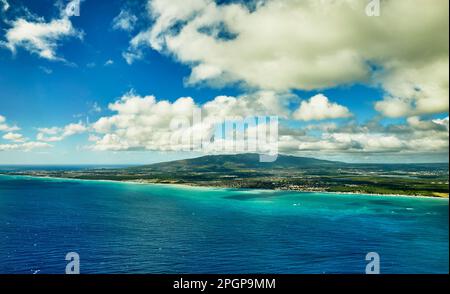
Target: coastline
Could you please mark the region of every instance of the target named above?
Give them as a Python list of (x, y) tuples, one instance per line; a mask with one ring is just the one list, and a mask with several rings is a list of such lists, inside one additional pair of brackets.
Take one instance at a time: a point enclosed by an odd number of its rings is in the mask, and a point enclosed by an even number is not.
[(0, 173), (0, 176), (13, 177), (19, 177), (35, 179), (44, 179), (65, 180), (72, 181), (95, 182), (120, 183), (125, 184), (146, 185), (150, 185), (167, 187), (171, 187), (207, 190), (219, 189), (224, 190), (247, 191), (281, 192), (289, 192), (308, 193), (312, 194), (316, 193), (340, 195), (368, 196), (389, 197), (395, 197), (427, 199), (437, 199), (450, 200), (448, 195), (444, 197), (438, 196), (416, 195), (392, 194), (366, 193), (348, 192), (316, 191), (299, 190), (279, 189), (265, 189), (243, 188), (237, 188), (214, 186), (205, 186), (186, 183), (153, 183), (140, 180), (128, 180), (124, 181), (116, 180), (92, 179), (85, 179), (61, 177), (42, 176), (22, 175), (9, 175)]

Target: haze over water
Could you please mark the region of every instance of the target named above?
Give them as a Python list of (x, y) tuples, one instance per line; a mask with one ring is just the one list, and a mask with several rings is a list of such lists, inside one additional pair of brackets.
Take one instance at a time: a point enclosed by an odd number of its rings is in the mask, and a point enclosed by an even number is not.
[(81, 273), (364, 273), (366, 265), (365, 256), (368, 252), (377, 252), (381, 259), (381, 273), (449, 273), (448, 240), (449, 236), (448, 217), (448, 199), (437, 199), (402, 197), (245, 190), (213, 189), (91, 181), (42, 179), (28, 177), (0, 176), (0, 273), (65, 273), (65, 254), (74, 251), (80, 254)]

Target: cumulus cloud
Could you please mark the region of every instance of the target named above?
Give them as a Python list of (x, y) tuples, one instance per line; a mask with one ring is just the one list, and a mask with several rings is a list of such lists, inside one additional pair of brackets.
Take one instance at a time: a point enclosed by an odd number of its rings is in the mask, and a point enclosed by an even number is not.
[(386, 116), (407, 116), (448, 111), (448, 71), (443, 69), (448, 68), (448, 0), (417, 0), (413, 6), (408, 0), (387, 0), (382, 2), (382, 15), (377, 17), (369, 17), (365, 14), (366, 2), (358, 0), (335, 1), (297, 0), (290, 1), (282, 0), (262, 1), (250, 8), (244, 4), (234, 2), (218, 4), (212, 0), (194, 0), (182, 1), (148, 0), (149, 16), (154, 20), (153, 24), (133, 37), (124, 56), (129, 64), (144, 57), (143, 48), (149, 47), (174, 57), (179, 61), (192, 67), (192, 72), (187, 81), (192, 84), (217, 82), (224, 83), (243, 82), (249, 86), (278, 91), (287, 91), (293, 89), (320, 89), (358, 82), (363, 82), (382, 86), (386, 93), (385, 99), (376, 105), (376, 109)]
[[(197, 105), (192, 97), (182, 97), (172, 102), (157, 99), (153, 96), (140, 96), (131, 91), (122, 96), (119, 100), (109, 105), (109, 109), (116, 113), (111, 116), (105, 116), (93, 123), (92, 128), (98, 135), (90, 137), (95, 144), (91, 147), (96, 150), (185, 150), (190, 144), (194, 148), (198, 147), (192, 142), (186, 144), (180, 137), (190, 137), (195, 134), (202, 138), (213, 138), (218, 123), (237, 118), (244, 119), (249, 116), (266, 115), (272, 115), (287, 116), (288, 112), (281, 101), (289, 99), (289, 95), (281, 97), (272, 92), (263, 92), (237, 97), (219, 96), (202, 105)], [(181, 139), (179, 141), (173, 140), (177, 138)]]
[(55, 61), (57, 60), (62, 61), (65, 59), (57, 55), (56, 51), (61, 42), (65, 39), (73, 37), (82, 39), (83, 33), (73, 27), (70, 17), (66, 14), (65, 9), (62, 9), (60, 18), (45, 22), (43, 18), (39, 18), (29, 19), (21, 17), (9, 22), (10, 28), (6, 30), (5, 37), (6, 41), (1, 41), (0, 45), (8, 49), (15, 54), (18, 48), (22, 48), (45, 59)]
[(42, 142), (25, 142), (27, 143), (15, 144), (0, 144), (0, 151), (31, 151), (35, 149), (40, 149), (52, 147), (50, 144)]
[(64, 127), (39, 128), (36, 138), (38, 141), (49, 142), (56, 142), (61, 141), (68, 137), (86, 132), (89, 129), (83, 123), (79, 122), (80, 123), (74, 123), (67, 125)]
[(319, 94), (306, 101), (302, 101), (299, 108), (294, 112), (293, 117), (296, 119), (305, 121), (344, 118), (350, 117), (352, 115), (349, 110), (345, 107), (335, 103), (330, 102), (327, 97), (322, 94)]
[(113, 20), (113, 28), (117, 30), (132, 31), (134, 28), (138, 19), (137, 16), (126, 10), (121, 10), (119, 14)]
[(18, 130), (21, 129), (16, 126), (10, 126), (10, 125), (6, 123), (6, 118), (4, 116), (0, 115), (0, 132), (13, 132)]
[[(198, 106), (191, 97), (182, 97), (172, 102), (160, 100), (153, 96), (140, 96), (131, 91), (109, 105), (109, 110), (113, 111), (114, 115), (102, 117), (91, 125), (90, 149), (102, 151), (108, 150), (119, 151), (148, 150), (168, 151), (187, 150), (202, 147), (201, 152), (216, 153), (218, 145), (225, 146), (219, 153), (227, 152), (229, 146), (242, 144), (242, 142), (222, 137), (217, 137), (217, 122), (231, 121), (237, 117), (243, 118), (260, 115), (277, 115), (289, 119), (292, 115), (282, 103), (277, 106), (271, 102), (283, 100), (275, 94), (267, 92), (237, 97), (219, 96), (208, 102)], [(361, 125), (352, 120), (346, 124), (326, 123), (294, 128), (281, 125), (278, 132), (278, 139), (275, 143), (280, 153), (314, 156), (356, 154), (363, 156), (377, 154), (443, 154), (447, 152), (449, 135), (448, 128), (448, 118), (427, 120), (420, 117), (410, 117), (405, 124), (394, 124), (384, 125), (375, 120)], [(336, 105), (328, 101), (324, 96), (318, 95), (307, 101), (304, 107), (314, 107), (309, 112), (312, 116), (303, 118), (304, 120), (324, 118), (323, 113), (328, 113), (327, 118), (336, 118), (336, 112), (346, 116), (350, 115), (348, 111), (343, 111), (339, 106), (335, 111), (328, 112), (323, 110), (315, 112), (314, 108), (322, 103), (315, 103), (315, 100), (325, 101), (326, 109), (336, 109)], [(192, 138), (193, 134), (205, 139), (202, 146), (197, 146), (195, 141), (177, 140), (181, 138)], [(203, 117), (196, 121), (193, 115), (198, 111)], [(188, 124), (183, 128), (177, 128), (183, 123)], [(293, 97), (284, 97), (288, 100)], [(248, 131), (253, 127), (249, 126)]]
[(25, 139), (22, 134), (10, 132), (9, 132), (4, 135), (3, 134), (3, 139), (15, 142), (24, 142), (25, 140)]
[(418, 65), (413, 67), (403, 66), (397, 69), (393, 69), (390, 73), (386, 74), (381, 80), (387, 93), (383, 100), (376, 103), (375, 108), (387, 117), (399, 117), (448, 112), (449, 106), (449, 82), (448, 57), (444, 60), (438, 60), (432, 63)]
[[(431, 120), (424, 120), (418, 117), (412, 117), (407, 120), (407, 124), (392, 124), (384, 126), (377, 122), (372, 121), (362, 125), (354, 123), (340, 126), (334, 125), (318, 125), (308, 126), (304, 128), (305, 132), (297, 135), (287, 134), (285, 130), (280, 130), (280, 151), (293, 154), (319, 154), (324, 155), (336, 154), (340, 155), (351, 154), (358, 154), (362, 156), (369, 156), (375, 154), (408, 154), (412, 155), (423, 154), (448, 154), (449, 139), (448, 122), (448, 118)], [(322, 131), (318, 134), (309, 132), (311, 130), (316, 132), (319, 128)]]
[(440, 130), (443, 131), (447, 130), (448, 132), (449, 125), (449, 121), (448, 117), (443, 119), (439, 119), (429, 120), (430, 121), (423, 120), (419, 117), (411, 117), (407, 119), (407, 123), (412, 127), (417, 130), (426, 131)]
[(21, 134), (14, 132), (21, 129), (16, 126), (10, 127), (6, 122), (6, 118), (0, 114), (0, 132), (7, 132), (2, 137), (2, 139), (14, 142), (6, 144), (0, 142), (0, 151), (30, 151), (36, 149), (52, 147), (47, 143), (41, 142), (29, 141)]
[(173, 118), (176, 117), (191, 119), (194, 111), (198, 108), (191, 97), (183, 97), (178, 99), (172, 103), (168, 101), (157, 101), (154, 96), (140, 96), (130, 92), (124, 95), (117, 101), (109, 105), (109, 109), (117, 113), (115, 115), (101, 118), (92, 125), (93, 130), (99, 134), (104, 134), (95, 143), (94, 150), (128, 150), (133, 149), (166, 150), (170, 150), (170, 136), (171, 132), (170, 123)]

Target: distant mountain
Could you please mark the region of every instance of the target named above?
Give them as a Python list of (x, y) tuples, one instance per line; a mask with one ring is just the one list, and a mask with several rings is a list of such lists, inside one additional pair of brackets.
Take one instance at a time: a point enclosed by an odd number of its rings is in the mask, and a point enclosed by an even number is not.
[(298, 170), (323, 169), (327, 170), (342, 169), (348, 169), (381, 170), (390, 171), (399, 169), (412, 171), (416, 170), (443, 169), (448, 169), (448, 163), (420, 163), (402, 164), (396, 163), (392, 164), (382, 163), (348, 163), (336, 161), (323, 160), (309, 157), (301, 157), (279, 154), (274, 162), (260, 162), (259, 158), (259, 154), (249, 153), (245, 154), (211, 155), (188, 159), (157, 163), (148, 165), (137, 166), (128, 168), (130, 170), (169, 172), (195, 171), (200, 172), (223, 172), (230, 171), (235, 172), (241, 170), (256, 170), (260, 171), (279, 170)]
[(80, 169), (56, 170), (28, 170), (5, 172), (9, 174), (99, 180), (136, 181), (142, 183), (156, 183), (183, 184), (199, 186), (237, 188), (275, 189), (321, 192), (344, 192), (378, 194), (422, 195), (438, 197), (448, 197), (449, 188), (448, 181), (449, 168), (448, 163), (396, 164), (359, 164), (322, 160), (312, 158), (281, 155), (273, 162), (259, 162), (259, 154), (238, 154), (234, 155), (211, 155), (189, 159), (132, 167), (122, 168)]
[(171, 171), (197, 171), (202, 172), (223, 171), (235, 171), (243, 169), (263, 170), (286, 169), (302, 169), (330, 167), (337, 168), (347, 166), (347, 164), (342, 162), (322, 160), (313, 158), (284, 155), (278, 155), (277, 159), (273, 162), (260, 162), (258, 154), (233, 154), (229, 155), (209, 155), (201, 157), (174, 161), (129, 168), (132, 169), (146, 170)]

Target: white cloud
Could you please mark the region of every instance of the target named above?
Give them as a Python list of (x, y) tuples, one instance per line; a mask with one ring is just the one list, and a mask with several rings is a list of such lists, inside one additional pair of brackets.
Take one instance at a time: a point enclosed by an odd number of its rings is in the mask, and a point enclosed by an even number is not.
[(252, 11), (242, 4), (233, 3), (217, 5), (213, 0), (166, 1), (162, 0), (150, 0), (148, 4), (150, 16), (154, 19), (153, 25), (135, 35), (130, 42), (129, 50), (123, 54), (129, 64), (144, 57), (143, 48), (149, 47), (174, 57), (179, 61), (192, 67), (189, 83), (226, 83), (243, 82), (252, 87), (282, 91), (294, 89), (319, 89), (360, 82), (382, 85), (386, 93), (385, 99), (376, 105), (377, 110), (388, 116), (407, 116), (448, 111), (448, 70), (448, 25), (448, 0), (417, 0), (412, 6), (409, 0), (387, 0), (382, 3), (383, 13), (378, 17), (369, 17), (365, 15), (366, 2), (358, 0), (335, 1), (331, 0), (315, 0), (293, 1), (280, 0), (262, 1)]
[(1, 8), (2, 6), (1, 11), (6, 12), (10, 7), (9, 2), (8, 4), (7, 0), (0, 0), (0, 2), (1, 6), (0, 4)]
[(400, 151), (406, 149), (404, 142), (394, 135), (373, 133), (366, 134), (362, 133), (357, 134), (345, 133), (335, 133), (333, 134), (328, 134), (324, 135), (324, 138), (329, 140), (329, 142), (334, 142), (338, 144), (348, 146), (355, 149), (360, 149), (366, 152), (379, 152), (396, 151)]
[(61, 134), (65, 137), (71, 136), (73, 135), (82, 133), (86, 131), (87, 130), (86, 126), (80, 122), (78, 123), (73, 123), (66, 126), (65, 125), (64, 132)]
[(76, 134), (80, 134), (85, 132), (89, 129), (82, 123), (80, 122), (78, 123), (73, 123), (66, 126), (62, 128), (58, 127), (44, 128), (39, 128), (36, 138), (38, 141), (49, 142), (56, 142), (61, 141), (66, 138), (72, 136)]
[(50, 144), (41, 142), (25, 142), (27, 143), (15, 144), (0, 144), (0, 151), (31, 151), (35, 149), (40, 149), (53, 147)]
[[(153, 96), (140, 96), (132, 92), (128, 92), (117, 101), (109, 105), (109, 109), (117, 114), (100, 118), (92, 125), (92, 129), (102, 137), (92, 135), (91, 140), (94, 141), (93, 150), (170, 150), (185, 149), (186, 145), (182, 142), (174, 142), (172, 138), (196, 134), (205, 138), (210, 138), (216, 130), (216, 123), (239, 117), (243, 119), (249, 116), (266, 115), (288, 116), (288, 111), (281, 102), (289, 98), (289, 95), (279, 96), (272, 92), (262, 92), (239, 97), (219, 96), (203, 105), (197, 105), (191, 97), (182, 97), (172, 102), (157, 99)], [(201, 113), (201, 121), (194, 121), (194, 113)], [(190, 124), (184, 128), (178, 128), (177, 122)]]
[(97, 102), (94, 102), (92, 105), (92, 106), (89, 112), (92, 113), (98, 113), (102, 111), (102, 109)]
[(96, 140), (94, 150), (118, 150), (141, 149), (155, 149), (165, 150), (170, 149), (170, 133), (171, 135), (170, 123), (173, 118), (178, 116), (182, 118), (191, 118), (194, 110), (198, 108), (191, 97), (183, 97), (178, 99), (172, 103), (168, 101), (157, 101), (154, 96), (139, 96), (130, 91), (117, 101), (109, 105), (109, 109), (117, 113), (115, 115), (101, 118), (91, 126), (96, 133), (103, 134), (100, 140)]
[[(140, 96), (131, 91), (107, 107), (115, 114), (102, 117), (88, 127), (74, 128), (75, 132), (84, 130), (89, 133), (89, 149), (99, 151), (136, 151), (140, 150), (173, 151), (187, 150), (191, 148), (208, 153), (227, 153), (227, 147), (242, 143), (217, 137), (217, 122), (232, 121), (234, 117), (244, 118), (248, 116), (267, 115), (278, 115), (289, 119), (292, 115), (281, 101), (291, 101), (299, 98), (288, 96), (281, 98), (272, 92), (265, 92), (237, 97), (219, 96), (201, 105), (197, 105), (191, 97), (182, 97), (172, 102), (158, 99), (153, 96)], [(280, 127), (277, 144), (279, 152), (305, 156), (346, 156), (352, 154), (354, 160), (385, 154), (389, 156), (408, 156), (446, 154), (448, 146), (448, 118), (427, 120), (420, 117), (410, 117), (405, 124), (383, 125), (374, 120), (360, 126), (353, 120), (345, 124), (331, 123), (317, 124), (294, 128)], [(319, 95), (305, 102), (306, 107), (313, 107), (308, 113), (311, 116), (301, 117), (306, 120), (336, 117), (336, 113), (347, 116), (349, 114)], [(73, 128), (51, 128), (41, 129), (48, 141), (58, 141)], [(178, 140), (193, 137), (194, 134), (208, 140), (199, 150), (198, 142)], [(202, 120), (196, 121), (192, 115), (197, 112), (201, 112)], [(318, 97), (327, 104), (315, 103)], [(178, 128), (179, 124), (188, 123), (184, 128)], [(324, 109), (319, 107), (320, 111), (316, 111), (318, 105), (325, 105)], [(217, 149), (221, 145), (226, 149)]]
[[(115, 102), (110, 104), (108, 108), (116, 114), (103, 117), (93, 123), (89, 140), (92, 144), (89, 149), (103, 151), (108, 150), (119, 151), (142, 150), (175, 151), (198, 147), (191, 141), (174, 141), (173, 138), (189, 138), (194, 134), (214, 140), (203, 146), (201, 150), (205, 152), (216, 152), (219, 145), (227, 146), (239, 143), (216, 137), (217, 122), (232, 121), (234, 117), (245, 118), (249, 116), (266, 115), (276, 115), (287, 118), (291, 117), (287, 107), (279, 101), (292, 101), (297, 97), (281, 97), (271, 92), (264, 92), (239, 97), (219, 96), (201, 105), (197, 105), (191, 97), (183, 97), (171, 102), (157, 99), (153, 96), (140, 96), (131, 91)], [(341, 125), (334, 123), (311, 125), (296, 129), (280, 127), (277, 144), (280, 152), (301, 155), (316, 156), (320, 154), (334, 155), (357, 154), (361, 155), (386, 153), (387, 154), (444, 154), (448, 145), (448, 119), (424, 120), (418, 117), (411, 117), (406, 124), (384, 126), (376, 122), (370, 122), (364, 125), (359, 125), (352, 121), (347, 124)], [(329, 102), (324, 96), (318, 95), (305, 102), (298, 115), (303, 120), (333, 118), (351, 115), (346, 109)], [(193, 115), (197, 111), (202, 113), (202, 121), (193, 121)], [(188, 123), (187, 127), (179, 129), (175, 122)]]
[(135, 15), (130, 12), (126, 10), (121, 10), (121, 11), (113, 20), (113, 28), (117, 30), (132, 31), (134, 28), (138, 19)]
[(322, 94), (317, 95), (312, 97), (306, 101), (302, 101), (299, 108), (294, 112), (293, 117), (296, 119), (305, 121), (316, 120), (332, 119), (341, 118), (347, 118), (353, 115), (350, 112), (347, 108), (336, 103), (330, 102), (327, 97)]
[(104, 66), (109, 66), (114, 64), (114, 61), (110, 59), (108, 59), (104, 64)]
[(393, 70), (382, 78), (382, 83), (388, 94), (384, 98), (383, 100), (376, 103), (375, 108), (387, 117), (397, 117), (448, 112), (449, 106), (449, 82), (448, 57), (444, 60), (438, 60), (433, 63), (415, 66), (414, 68), (404, 65), (400, 68)]
[(139, 60), (143, 58), (143, 56), (144, 56), (142, 51), (138, 49), (134, 50), (132, 51), (134, 52), (124, 52), (123, 51), (122, 56), (129, 65), (133, 64), (136, 60)]
[[(311, 154), (338, 154), (342, 155), (349, 154), (371, 155), (379, 153), (394, 154), (410, 154), (411, 156), (415, 154), (443, 154), (448, 153), (449, 137), (448, 124), (448, 118), (435, 120), (423, 120), (418, 117), (412, 117), (407, 120), (407, 124), (403, 124), (383, 126), (378, 123), (370, 122), (364, 125), (345, 125), (340, 127), (336, 126), (329, 128), (323, 128), (319, 135), (314, 135), (310, 133), (301, 134), (298, 136), (288, 136), (288, 144), (284, 144), (280, 143), (280, 147), (283, 151), (296, 154), (303, 154), (308, 151)], [(284, 136), (282, 131), (280, 138)]]
[(3, 135), (3, 139), (15, 142), (24, 142), (26, 140), (23, 136), (22, 134), (10, 132)]
[(24, 135), (17, 133), (13, 133), (20, 129), (17, 127), (11, 127), (6, 124), (6, 118), (0, 115), (0, 132), (9, 132), (2, 136), (3, 139), (14, 142), (10, 144), (4, 144), (0, 143), (0, 151), (30, 151), (36, 149), (52, 147), (49, 144), (40, 142), (32, 142), (34, 141), (25, 142), (28, 140), (22, 136)]
[(245, 117), (257, 115), (276, 115), (285, 118), (289, 117), (289, 111), (287, 107), (288, 102), (296, 96), (288, 94), (280, 94), (270, 91), (261, 91), (253, 94), (242, 95), (238, 97), (222, 96), (218, 96), (203, 105), (202, 108), (210, 117), (222, 118), (221, 119), (232, 116), (236, 116)]
[(64, 58), (58, 56), (56, 52), (60, 42), (67, 38), (74, 37), (82, 39), (83, 33), (74, 28), (69, 18), (65, 13), (63, 9), (61, 12), (61, 18), (45, 22), (42, 18), (30, 20), (23, 18), (17, 18), (16, 20), (9, 22), (11, 28), (7, 29), (5, 36), (6, 41), (1, 41), (0, 45), (7, 48), (13, 53), (17, 52), (17, 48), (22, 48), (39, 56), (42, 58), (55, 61), (55, 60), (64, 61)]
[(4, 116), (0, 115), (0, 132), (13, 132), (19, 130), (20, 130), (20, 128), (16, 126), (11, 126), (6, 123), (6, 118)]
[(447, 117), (443, 119), (437, 119), (426, 121), (423, 120), (419, 117), (410, 117), (407, 119), (407, 123), (412, 127), (417, 130), (427, 131), (431, 131), (439, 129), (448, 131), (449, 127), (449, 118)]
[(434, 123), (438, 125), (444, 126), (447, 130), (448, 132), (449, 130), (449, 117), (447, 117), (443, 119), (437, 119), (433, 120), (433, 124)]

